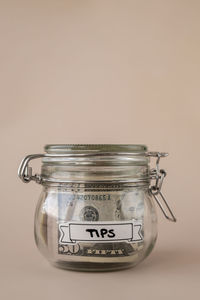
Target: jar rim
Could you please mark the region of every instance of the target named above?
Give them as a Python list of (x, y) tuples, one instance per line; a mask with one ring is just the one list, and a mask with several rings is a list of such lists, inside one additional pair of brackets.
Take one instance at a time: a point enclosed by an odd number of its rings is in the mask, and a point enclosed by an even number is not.
[(147, 152), (148, 150), (147, 146), (142, 144), (46, 144), (44, 148), (45, 152), (49, 154), (65, 154), (69, 153), (74, 154), (79, 153), (100, 153), (104, 152), (117, 153), (123, 153), (142, 154)]

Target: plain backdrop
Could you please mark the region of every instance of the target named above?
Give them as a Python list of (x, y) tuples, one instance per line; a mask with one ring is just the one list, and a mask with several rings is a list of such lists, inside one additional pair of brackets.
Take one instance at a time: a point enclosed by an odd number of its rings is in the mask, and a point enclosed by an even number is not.
[[(200, 158), (199, 154), (200, 106), (200, 0), (153, 0), (148, 1), (122, 0), (101, 1), (91, 0), (0, 0), (0, 101), (1, 171), (0, 248), (0, 291), (2, 300), (19, 299), (88, 299), (198, 299), (200, 290), (200, 247), (199, 232), (200, 220), (199, 177)], [(41, 187), (33, 183), (24, 185), (17, 177), (17, 168), (22, 158), (28, 154), (43, 152), (43, 146), (48, 143), (146, 143), (151, 151), (166, 151), (171, 154), (161, 162), (168, 174), (163, 189), (165, 195), (178, 219), (176, 224), (166, 221), (158, 208), (159, 224), (159, 235), (155, 250), (143, 263), (132, 269), (109, 273), (84, 273), (65, 271), (51, 267), (39, 253), (34, 243), (33, 234), (33, 218), (35, 208)], [(40, 170), (40, 162), (34, 164), (34, 169)]]

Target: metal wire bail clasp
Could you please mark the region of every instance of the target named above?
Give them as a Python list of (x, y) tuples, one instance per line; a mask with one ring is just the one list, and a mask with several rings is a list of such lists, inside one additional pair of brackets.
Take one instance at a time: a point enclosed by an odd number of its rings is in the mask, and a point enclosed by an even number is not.
[(164, 215), (169, 221), (176, 222), (176, 219), (166, 200), (161, 192), (161, 188), (165, 177), (166, 177), (167, 173), (162, 169), (160, 169), (159, 165), (160, 159), (161, 157), (165, 157), (168, 156), (168, 153), (153, 152), (149, 152), (148, 155), (148, 156), (155, 157), (157, 158), (156, 163), (156, 168), (151, 170), (150, 175), (151, 175), (151, 179), (154, 179), (155, 180), (155, 184), (150, 187), (150, 192), (156, 201)]
[(29, 155), (24, 158), (21, 163), (18, 170), (18, 175), (21, 180), (25, 183), (29, 183), (32, 180), (36, 181), (37, 183), (41, 183), (41, 176), (37, 174), (33, 175), (32, 173), (32, 169), (29, 165), (29, 163), (31, 160), (44, 157), (44, 154), (31, 154), (33, 155)]

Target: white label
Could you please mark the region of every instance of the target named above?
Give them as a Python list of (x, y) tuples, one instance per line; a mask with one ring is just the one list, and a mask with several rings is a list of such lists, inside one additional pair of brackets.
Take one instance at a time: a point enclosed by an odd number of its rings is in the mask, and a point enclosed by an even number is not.
[(80, 242), (99, 242), (126, 241), (131, 243), (136, 242), (142, 241), (143, 239), (141, 232), (142, 225), (142, 221), (130, 220), (131, 221), (113, 222), (76, 222), (60, 223), (59, 226), (60, 236), (59, 243), (64, 244)]

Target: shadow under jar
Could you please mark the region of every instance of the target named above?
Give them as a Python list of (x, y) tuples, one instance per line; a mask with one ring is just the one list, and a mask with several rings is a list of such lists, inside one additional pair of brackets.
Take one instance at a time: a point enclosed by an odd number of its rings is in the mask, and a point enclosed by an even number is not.
[[(157, 218), (154, 203), (155, 198), (167, 219), (176, 221), (161, 192), (162, 183), (166, 174), (164, 170), (160, 170), (159, 165), (160, 158), (166, 156), (166, 153), (148, 152), (145, 145), (105, 144), (70, 144), (68, 145), (46, 145), (44, 154), (36, 154), (27, 156), (22, 162), (19, 169), (19, 177), (26, 183), (33, 180), (42, 185), (43, 189), (38, 202), (35, 214), (35, 241), (40, 251), (54, 266), (66, 269), (88, 271), (105, 271), (122, 269), (134, 266), (147, 257), (154, 247), (157, 236)], [(30, 160), (42, 157), (42, 164), (41, 175), (32, 175), (32, 169), (29, 165)], [(150, 157), (156, 157), (156, 168), (150, 171), (149, 164)], [(156, 183), (150, 186), (152, 179)]]

